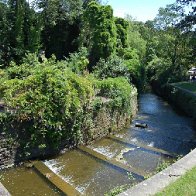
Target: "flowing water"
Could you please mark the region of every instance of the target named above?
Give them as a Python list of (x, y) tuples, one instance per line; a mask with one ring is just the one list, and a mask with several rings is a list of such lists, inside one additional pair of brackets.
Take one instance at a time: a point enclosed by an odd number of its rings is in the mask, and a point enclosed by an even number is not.
[[(54, 158), (44, 161), (44, 164), (52, 171), (65, 181), (74, 187), (79, 193), (86, 195), (102, 195), (117, 186), (134, 184), (144, 180), (144, 177), (155, 172), (158, 165), (166, 161), (171, 162), (179, 156), (187, 154), (192, 149), (196, 147), (196, 132), (193, 127), (193, 120), (182, 115), (173, 110), (165, 101), (153, 94), (142, 94), (139, 99), (139, 111), (130, 128), (117, 133), (115, 136), (109, 136), (100, 140), (89, 146), (69, 151)], [(32, 169), (17, 168), (6, 171), (0, 173), (4, 186), (14, 195), (61, 195), (54, 187)], [(135, 123), (145, 123), (149, 126), (145, 128), (135, 127)]]

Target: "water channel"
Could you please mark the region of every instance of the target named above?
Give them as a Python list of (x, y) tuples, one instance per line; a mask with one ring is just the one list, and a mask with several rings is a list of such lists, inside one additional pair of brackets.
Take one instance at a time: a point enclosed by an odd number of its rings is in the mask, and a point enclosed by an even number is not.
[[(42, 164), (46, 166), (64, 181), (75, 189), (78, 194), (98, 196), (105, 193), (118, 186), (137, 183), (143, 180), (147, 176), (156, 171), (157, 166), (166, 161), (171, 162), (179, 156), (185, 155), (196, 147), (196, 131), (193, 127), (193, 120), (178, 113), (166, 102), (154, 94), (142, 94), (139, 99), (139, 111), (129, 129), (124, 130), (113, 136), (109, 136), (98, 141), (93, 144), (86, 147), (83, 146), (65, 153), (56, 157), (43, 161)], [(0, 180), (13, 196), (34, 195), (38, 196), (47, 195), (66, 195), (56, 189), (52, 183), (33, 168), (29, 169), (20, 167), (9, 170), (0, 172)], [(148, 124), (147, 128), (134, 127), (137, 122)]]

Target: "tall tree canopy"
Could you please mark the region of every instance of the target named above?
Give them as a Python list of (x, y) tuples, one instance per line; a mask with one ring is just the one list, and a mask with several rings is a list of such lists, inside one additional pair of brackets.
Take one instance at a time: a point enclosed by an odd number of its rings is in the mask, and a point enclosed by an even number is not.
[(95, 64), (101, 58), (105, 59), (111, 55), (113, 53), (115, 53), (116, 49), (116, 43), (117, 45), (116, 38), (117, 36), (115, 23), (111, 6), (103, 6), (99, 4), (94, 1), (93, 1), (88, 4), (88, 5), (85, 11), (84, 12), (84, 22), (82, 36), (82, 44), (88, 48), (89, 52), (89, 56), (91, 64)]
[(24, 57), (25, 53), (30, 52), (38, 52), (40, 45), (40, 22), (39, 17), (36, 13), (29, 5), (25, 0), (10, 0), (4, 3), (0, 3), (0, 8), (1, 12), (0, 17), (0, 48), (1, 64), (4, 64), (4, 66), (7, 66), (11, 60), (16, 60), (14, 61), (19, 62)]

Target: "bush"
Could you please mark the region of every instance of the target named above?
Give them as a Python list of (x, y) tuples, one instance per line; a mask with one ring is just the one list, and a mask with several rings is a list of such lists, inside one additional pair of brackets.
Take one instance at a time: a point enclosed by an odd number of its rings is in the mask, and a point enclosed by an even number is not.
[[(38, 63), (34, 66), (24, 63), (19, 66), (13, 64), (11, 68), (8, 69), (1, 86), (1, 90), (6, 107), (6, 118), (10, 120), (14, 127), (21, 131), (21, 135), (24, 130), (26, 135), (30, 135), (31, 139), (31, 143), (38, 144), (36, 143), (43, 144), (40, 146), (46, 146), (48, 144), (56, 145), (63, 138), (75, 140), (79, 140), (79, 135), (82, 115), (84, 111), (85, 106), (89, 104), (91, 98), (94, 94), (92, 83), (87, 79), (74, 73), (66, 66), (62, 67), (62, 62), (56, 62), (53, 58), (42, 63)], [(4, 116), (4, 123), (5, 121), (5, 114)]]
[(97, 82), (97, 87), (99, 90), (99, 91), (98, 95), (104, 97), (111, 99), (112, 100), (108, 103), (111, 105), (111, 108), (115, 109), (123, 113), (127, 113), (130, 114), (132, 106), (130, 105), (130, 101), (132, 94), (132, 93), (136, 93), (136, 88), (129, 84), (128, 80), (122, 77), (117, 77), (119, 78), (108, 78)]
[(101, 78), (102, 79), (110, 77), (111, 78), (120, 77), (124, 77), (128, 79), (129, 79), (129, 72), (127, 67), (124, 61), (124, 60), (117, 56), (113, 55), (106, 59), (108, 60), (101, 59), (96, 65), (93, 73), (97, 78)]
[(83, 138), (84, 130), (90, 130), (93, 120), (93, 112), (97, 112), (103, 105), (103, 99), (106, 98), (108, 100), (106, 104), (108, 111), (115, 111), (121, 114), (131, 114), (132, 107), (130, 101), (132, 93), (136, 94), (136, 89), (129, 84), (128, 80), (122, 77), (99, 80), (92, 75), (82, 74), (85, 69), (83, 65), (87, 63), (81, 53), (71, 55), (70, 58), (64, 61), (57, 61), (54, 56), (50, 59), (46, 59), (42, 62), (39, 62), (36, 56), (31, 54), (24, 59), (24, 63), (18, 66), (14, 63), (6, 70), (0, 70), (1, 77), (0, 81), (1, 83), (0, 88), (1, 98), (5, 105), (5, 112), (0, 114), (0, 126), (2, 130), (13, 130), (14, 133), (23, 137), (25, 148), (37, 147), (41, 148), (52, 147), (59, 147), (60, 141), (67, 141), (76, 144), (80, 143)]

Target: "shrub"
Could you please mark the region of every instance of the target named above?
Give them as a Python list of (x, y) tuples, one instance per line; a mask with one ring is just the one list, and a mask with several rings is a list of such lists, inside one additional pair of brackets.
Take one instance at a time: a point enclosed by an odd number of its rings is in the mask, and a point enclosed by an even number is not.
[(102, 80), (97, 81), (97, 87), (99, 90), (99, 91), (98, 95), (111, 99), (111, 100), (109, 103), (113, 109), (115, 109), (122, 112), (122, 113), (126, 113), (130, 114), (131, 112), (131, 108), (130, 101), (132, 93), (136, 93), (136, 88), (129, 84), (128, 80), (122, 77), (117, 77), (119, 78), (109, 78)]
[[(51, 144), (56, 145), (63, 138), (75, 140), (79, 139), (81, 120), (85, 107), (83, 106), (89, 105), (90, 99), (94, 94), (92, 83), (87, 79), (74, 73), (66, 66), (62, 67), (62, 63), (56, 62), (53, 58), (42, 63), (39, 63), (34, 66), (24, 63), (20, 66), (13, 64), (11, 68), (7, 70), (7, 73), (1, 86), (1, 90), (6, 107), (6, 118), (13, 123), (14, 128), (17, 128), (22, 135), (24, 130), (26, 135), (30, 135), (31, 139), (31, 143), (36, 145), (38, 142), (40, 146), (47, 146), (47, 144)], [(4, 115), (4, 123), (6, 122)]]
[(111, 78), (120, 77), (124, 77), (128, 79), (129, 79), (129, 72), (127, 67), (124, 61), (124, 60), (117, 56), (113, 55), (108, 58), (106, 59), (108, 60), (101, 59), (96, 65), (93, 73), (97, 78), (101, 78), (102, 79), (110, 77)]

